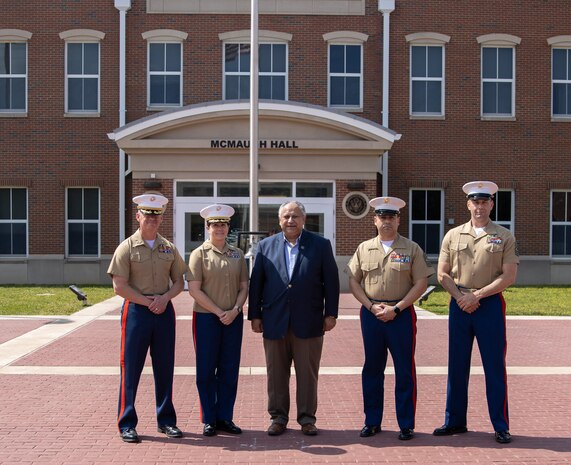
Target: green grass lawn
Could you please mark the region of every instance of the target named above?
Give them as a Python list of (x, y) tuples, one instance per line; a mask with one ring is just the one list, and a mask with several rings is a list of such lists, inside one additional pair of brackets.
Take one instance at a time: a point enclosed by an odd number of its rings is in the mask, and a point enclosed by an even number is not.
[[(68, 315), (85, 308), (67, 286), (0, 286), (0, 315)], [(508, 315), (571, 316), (571, 286), (514, 286), (504, 291)], [(442, 288), (438, 287), (421, 306), (425, 309), (436, 314), (447, 314), (448, 310), (449, 296)], [(79, 286), (81, 290), (87, 294), (88, 305), (92, 305), (114, 296), (112, 286)]]
[[(550, 316), (571, 316), (571, 286), (513, 286), (504, 291), (503, 295), (506, 302), (507, 312), (508, 315), (527, 315)], [(421, 307), (431, 312), (438, 314), (447, 314), (450, 295), (440, 287), (438, 287), (423, 303)]]
[[(0, 286), (0, 315), (68, 315), (85, 308), (83, 304), (67, 286)], [(114, 296), (112, 286), (78, 286), (87, 296), (88, 305), (93, 305)]]

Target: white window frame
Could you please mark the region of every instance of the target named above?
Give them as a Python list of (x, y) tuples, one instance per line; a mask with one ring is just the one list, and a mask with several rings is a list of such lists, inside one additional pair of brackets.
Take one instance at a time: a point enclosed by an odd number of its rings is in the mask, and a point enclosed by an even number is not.
[[(515, 191), (512, 189), (499, 189), (494, 198), (494, 217), (491, 216), (490, 219), (495, 223), (508, 228), (511, 232), (515, 234)], [(499, 195), (510, 195), (510, 221), (503, 221), (497, 220), (497, 200)]]
[[(25, 250), (24, 254), (15, 254), (13, 253), (4, 255), (0, 255), (0, 257), (5, 258), (13, 258), (11, 257), (19, 258), (28, 256), (29, 246), (29, 224), (28, 220), (29, 216), (29, 202), (28, 189), (24, 187), (0, 187), (0, 190), (10, 190), (10, 218), (6, 219), (0, 219), (0, 224), (25, 224), (25, 228), (26, 240)], [(26, 198), (26, 219), (13, 219), (12, 203), (13, 191), (15, 189), (21, 189), (25, 190)], [(11, 239), (13, 239), (13, 234), (10, 235)]]
[(549, 249), (550, 257), (554, 259), (562, 259), (569, 260), (571, 257), (571, 250), (569, 254), (562, 255), (556, 254), (558, 255), (553, 254), (553, 230), (554, 226), (558, 226), (571, 227), (571, 221), (553, 221), (553, 194), (556, 192), (562, 192), (566, 194), (566, 199), (565, 212), (569, 207), (567, 202), (571, 202), (571, 190), (565, 189), (554, 189), (550, 191), (550, 232), (550, 238)]
[(571, 35), (564, 35), (553, 37), (548, 39), (548, 43), (551, 47), (551, 117), (553, 121), (562, 120), (571, 120), (571, 105), (567, 108), (567, 112), (562, 114), (554, 114), (554, 92), (555, 84), (561, 84), (565, 85), (568, 96), (571, 92), (571, 74), (567, 75), (567, 79), (562, 80), (554, 78), (553, 74), (554, 62), (554, 54), (555, 50), (565, 50), (567, 53), (567, 70), (569, 66), (569, 61), (571, 61)]
[[(432, 32), (423, 32), (407, 35), (405, 38), (409, 45), (409, 65), (410, 71), (409, 76), (410, 80), (409, 85), (409, 114), (412, 119), (444, 119), (445, 111), (445, 88), (446, 78), (445, 74), (446, 64), (446, 49), (445, 45), (450, 41), (450, 36)], [(428, 53), (428, 47), (440, 47), (442, 52), (442, 62), (441, 77), (413, 77), (413, 47), (426, 47)], [(413, 83), (418, 81), (423, 82), (440, 82), (441, 88), (441, 112), (413, 112)]]
[[(147, 52), (146, 56), (147, 60), (146, 72), (147, 88), (147, 96), (146, 98), (148, 111), (159, 111), (170, 108), (178, 108), (184, 106), (184, 96), (183, 92), (184, 84), (184, 42), (189, 35), (184, 32), (167, 29), (159, 29), (142, 33), (142, 37), (147, 41)], [(180, 71), (151, 71), (150, 66), (151, 44), (162, 44), (166, 47), (167, 44), (178, 44), (180, 47)], [(151, 76), (179, 76), (179, 104), (159, 103), (151, 103)]]
[[(258, 34), (259, 40), (258, 46), (259, 48), (263, 45), (285, 45), (285, 72), (264, 72), (258, 71), (258, 80), (263, 76), (284, 76), (284, 101), (289, 101), (289, 42), (291, 42), (293, 36), (291, 34), (265, 30), (260, 30)], [(226, 45), (236, 44), (239, 47), (246, 45), (250, 45), (250, 30), (240, 30), (219, 34), (219, 38), (222, 43), (222, 99), (225, 101), (232, 101), (237, 100), (227, 98), (226, 77), (234, 75), (239, 76), (250, 76), (250, 67), (245, 71), (226, 71)], [(249, 97), (244, 97), (240, 96), (238, 100), (243, 99), (249, 99)], [(251, 46), (250, 48), (250, 60), (251, 58)], [(281, 102), (283, 100), (276, 100)]]
[[(28, 61), (29, 57), (28, 48), (28, 41), (32, 38), (32, 33), (23, 30), (15, 29), (0, 29), (0, 44), (4, 45), (8, 44), (11, 50), (13, 44), (25, 44), (25, 74), (13, 74), (15, 73), (0, 74), (0, 79), (6, 79), (10, 81), (13, 79), (24, 79), (24, 108), (12, 108), (0, 109), (0, 114), (5, 115), (26, 116), (28, 109), (28, 74), (29, 70)], [(10, 93), (10, 98), (12, 101), (12, 90)]]
[[(238, 45), (238, 49), (240, 50), (242, 46), (248, 46), (251, 44), (248, 42), (234, 42), (230, 41), (223, 43), (222, 54), (222, 58), (223, 80), (222, 84), (223, 86), (223, 101), (230, 101), (237, 99), (229, 99), (226, 94), (226, 77), (229, 76), (248, 77), (249, 79), (250, 73), (250, 66), (247, 71), (240, 71), (240, 69), (237, 71), (226, 71), (226, 45)], [(249, 99), (249, 96), (244, 96), (244, 98), (240, 94), (237, 100), (246, 99)], [(250, 48), (250, 60), (251, 58), (251, 46)], [(248, 87), (248, 93), (249, 91), (249, 85)], [(240, 66), (237, 67), (240, 68)]]
[[(364, 44), (368, 39), (368, 35), (362, 33), (350, 31), (336, 31), (322, 35), (324, 40), (327, 44), (327, 106), (331, 108), (338, 108), (346, 111), (363, 112), (364, 90)], [(331, 59), (331, 46), (360, 46), (360, 69), (359, 73), (330, 73)], [(331, 105), (332, 77), (342, 77), (346, 78), (355, 77), (359, 77), (359, 101), (358, 105)], [(345, 49), (345, 57), (346, 55), (346, 47)]]
[[(183, 106), (183, 75), (182, 71), (183, 67), (183, 49), (182, 44), (178, 42), (158, 41), (149, 41), (147, 48), (147, 104), (149, 108), (179, 107)], [(166, 53), (166, 46), (171, 44), (178, 45), (180, 48), (180, 64), (181, 62), (180, 70), (176, 71), (150, 71), (151, 53), (152, 45), (163, 45)], [(151, 102), (151, 81), (153, 76), (161, 76), (165, 77), (170, 76), (178, 76), (179, 80), (179, 87), (178, 91), (179, 97), (179, 103), (167, 103), (163, 101), (159, 103), (155, 103)], [(165, 60), (167, 55), (165, 52)]]
[[(445, 213), (444, 192), (443, 188), (432, 188), (414, 187), (409, 189), (409, 228), (408, 226), (410, 240), (414, 240), (413, 235), (413, 226), (417, 224), (426, 225), (433, 225), (431, 224), (439, 225), (439, 243), (441, 245), (444, 234), (444, 217)], [(413, 220), (412, 216), (413, 204), (413, 191), (422, 191), (426, 192), (431, 191), (436, 191), (440, 192), (440, 220)], [(439, 253), (439, 249), (436, 253), (430, 253), (423, 249), (424, 251), (430, 258), (438, 257)], [(425, 212), (427, 212), (427, 207), (425, 203)]]
[[(70, 186), (66, 188), (65, 199), (65, 249), (66, 257), (73, 258), (99, 258), (101, 255), (101, 188), (97, 186)], [(98, 224), (97, 243), (97, 254), (70, 254), (69, 249), (69, 243), (70, 239), (69, 234), (69, 224)], [(84, 216), (84, 197), (85, 189), (97, 189), (98, 193), (98, 218), (97, 220), (81, 218), (83, 219), (69, 219), (69, 191), (72, 189), (82, 189), (82, 216)]]
[[(66, 114), (77, 113), (95, 113), (99, 114), (100, 110), (100, 97), (101, 93), (100, 84), (101, 48), (99, 42), (81, 42), (67, 41), (65, 48), (65, 110)], [(69, 84), (71, 79), (79, 79), (83, 80), (88, 79), (97, 79), (97, 103), (95, 109), (69, 109)], [(98, 47), (98, 53), (97, 74), (88, 74), (84, 73), (78, 74), (70, 74), (68, 68), (68, 58), (69, 46), (72, 44), (78, 44), (82, 45), (82, 68), (85, 61), (84, 45), (90, 43), (96, 43)], [(84, 100), (81, 104), (85, 104)]]
[[(288, 101), (288, 68), (289, 44), (285, 43), (286, 44), (267, 42), (260, 42), (259, 45), (260, 49), (262, 45), (271, 45), (271, 66), (273, 69), (273, 60), (274, 46), (283, 45), (285, 48), (285, 71), (283, 72), (267, 71), (263, 72), (259, 69), (259, 80), (263, 77), (284, 77), (284, 101)], [(261, 58), (259, 54), (259, 63), (261, 66)], [(261, 86), (259, 83), (258, 88), (260, 92)], [(276, 100), (277, 101), (283, 101), (281, 100)]]
[[(342, 108), (346, 110), (354, 109), (362, 112), (363, 106), (363, 48), (362, 44), (346, 44), (330, 43), (328, 46), (328, 58), (327, 62), (328, 76), (328, 95), (327, 93), (328, 101), (328, 107), (335, 108)], [(347, 51), (346, 46), (358, 46), (360, 49), (360, 61), (361, 67), (359, 73), (350, 73), (346, 72), (340, 73), (332, 73), (330, 70), (330, 66), (331, 48), (334, 46), (340, 46), (345, 47), (344, 55), (346, 56)], [(343, 105), (337, 104), (334, 105), (331, 103), (332, 79), (336, 77), (349, 78), (359, 78), (359, 101), (358, 105), (344, 104)]]
[[(481, 50), (481, 117), (494, 117), (498, 118), (505, 117), (511, 117), (515, 116), (515, 47), (482, 47)], [(499, 57), (499, 50), (503, 48), (512, 50), (512, 74), (511, 78), (484, 78), (483, 71), (484, 60), (483, 55), (485, 49), (496, 49)], [(499, 113), (501, 112), (487, 113), (484, 112), (484, 87), (486, 83), (497, 84), (506, 83), (510, 84), (511, 93), (510, 109), (512, 110), (508, 113)]]
[[(489, 34), (476, 38), (481, 47), (480, 54), (480, 117), (484, 120), (507, 120), (515, 120), (516, 73), (516, 46), (521, 43), (521, 38), (506, 34)], [(510, 79), (500, 78), (484, 78), (483, 73), (484, 59), (483, 61), (484, 48), (495, 49), (508, 48), (512, 50), (512, 75)], [(511, 101), (510, 105), (511, 109), (511, 113), (484, 113), (484, 83), (509, 83), (511, 86)]]
[[(64, 106), (64, 115), (70, 117), (96, 117), (100, 116), (101, 102), (101, 41), (105, 38), (105, 33), (90, 29), (75, 29), (62, 32), (59, 35), (60, 39), (64, 40), (65, 44), (64, 61), (64, 87), (65, 91)], [(98, 43), (98, 75), (86, 74), (68, 74), (68, 44), (75, 43)], [(69, 110), (69, 100), (68, 91), (69, 79), (88, 79), (97, 78), (97, 109), (93, 110)], [(82, 52), (82, 61), (85, 55)]]

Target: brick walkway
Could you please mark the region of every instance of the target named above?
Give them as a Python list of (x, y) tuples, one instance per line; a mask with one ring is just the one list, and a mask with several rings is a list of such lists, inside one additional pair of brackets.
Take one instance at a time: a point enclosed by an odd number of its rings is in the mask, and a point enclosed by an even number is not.
[(297, 463), (424, 464), (520, 464), (553, 465), (571, 462), (571, 318), (508, 318), (508, 355), (512, 443), (503, 447), (493, 440), (486, 406), (480, 358), (475, 348), (470, 390), (469, 434), (439, 438), (431, 435), (432, 430), (443, 423), (446, 382), (447, 344), (447, 319), (419, 311), (417, 357), (419, 390), (416, 437), (405, 444), (398, 440), (393, 396), (394, 380), (391, 367), (387, 368), (385, 411), (382, 434), (362, 440), (358, 434), (363, 422), (360, 377), (363, 356), (356, 301), (349, 295), (342, 295), (338, 327), (326, 336), (319, 388), (318, 437), (302, 436), (297, 424), (290, 422), (288, 433), (278, 437), (268, 437), (265, 431), (269, 423), (266, 411), (265, 366), (261, 339), (246, 328), (242, 354), (242, 373), (234, 419), (245, 431), (241, 436), (220, 435), (210, 438), (202, 437), (194, 373), (194, 353), (191, 336), (191, 299), (183, 293), (175, 301), (177, 312), (177, 354), (174, 398), (180, 426), (186, 434), (182, 440), (170, 440), (156, 433), (152, 378), (149, 365), (141, 381), (137, 401), (140, 422), (137, 429), (143, 440), (140, 444), (125, 444), (118, 438), (115, 421), (118, 389), (119, 323), (119, 297), (83, 310), (69, 317), (0, 318), (0, 464), (172, 464), (197, 463), (286, 464)]

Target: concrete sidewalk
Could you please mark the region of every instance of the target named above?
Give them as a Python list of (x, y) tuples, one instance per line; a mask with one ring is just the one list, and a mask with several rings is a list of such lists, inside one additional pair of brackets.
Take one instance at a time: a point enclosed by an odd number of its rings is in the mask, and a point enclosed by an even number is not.
[(494, 442), (488, 417), (481, 363), (475, 347), (470, 391), (469, 434), (440, 438), (432, 436), (432, 430), (443, 423), (446, 385), (447, 346), (447, 319), (419, 310), (417, 349), (418, 391), (416, 438), (405, 443), (398, 440), (394, 403), (394, 378), (390, 365), (387, 370), (383, 433), (371, 438), (361, 439), (358, 433), (363, 423), (360, 373), (363, 357), (357, 304), (351, 295), (342, 295), (339, 321), (335, 330), (326, 335), (319, 388), (318, 437), (302, 436), (297, 423), (290, 421), (288, 432), (278, 438), (266, 435), (269, 420), (266, 410), (265, 364), (261, 337), (251, 332), (247, 321), (242, 353), (241, 375), (234, 421), (245, 430), (241, 436), (220, 435), (210, 438), (202, 436), (194, 372), (195, 365), (191, 331), (192, 300), (185, 292), (174, 300), (177, 316), (177, 352), (174, 397), (179, 419), (178, 425), (186, 434), (182, 440), (170, 440), (157, 433), (154, 412), (154, 390), (149, 361), (139, 388), (137, 402), (139, 421), (137, 429), (143, 440), (140, 444), (125, 444), (120, 439), (115, 426), (119, 377), (120, 299), (116, 298), (88, 308), (68, 317), (0, 317), (0, 464), (47, 464), (284, 463), (496, 464), (571, 464), (571, 318), (508, 318), (508, 365), (512, 443), (504, 447)]

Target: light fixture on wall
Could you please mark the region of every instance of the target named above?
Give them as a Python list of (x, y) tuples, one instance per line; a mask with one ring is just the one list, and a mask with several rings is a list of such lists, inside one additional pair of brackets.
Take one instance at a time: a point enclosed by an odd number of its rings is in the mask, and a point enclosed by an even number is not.
[(361, 181), (351, 181), (347, 183), (347, 188), (350, 190), (361, 190), (365, 188), (365, 183)]

